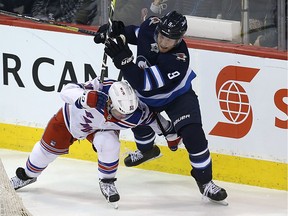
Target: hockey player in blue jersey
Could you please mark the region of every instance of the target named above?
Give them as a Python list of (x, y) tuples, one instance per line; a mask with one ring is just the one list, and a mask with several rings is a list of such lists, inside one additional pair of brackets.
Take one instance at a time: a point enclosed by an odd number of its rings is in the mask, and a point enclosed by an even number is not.
[[(165, 111), (171, 120), (177, 133), (183, 140), (184, 145), (188, 152), (190, 161), (192, 167), (191, 174), (195, 179), (201, 193), (213, 201), (223, 201), (227, 196), (226, 190), (218, 186), (212, 181), (212, 163), (207, 141), (202, 126), (201, 116), (199, 104), (197, 96), (193, 90), (191, 82), (196, 76), (192, 69), (188, 68), (190, 59), (188, 49), (183, 37), (187, 29), (187, 22), (185, 17), (175, 11), (172, 11), (161, 18), (155, 17), (150, 17), (139, 26), (124, 26), (123, 22), (113, 20), (109, 36), (117, 40), (109, 39), (105, 41), (105, 36), (108, 25), (104, 25), (99, 28), (98, 33), (93, 40), (97, 43), (105, 43), (105, 51), (107, 55), (111, 57), (116, 67), (121, 70), (122, 75), (136, 91), (139, 98), (148, 105), (151, 110), (159, 112)], [(135, 127), (133, 131), (138, 150), (128, 156), (124, 161), (127, 166), (135, 166), (148, 160), (160, 154), (157, 146), (153, 146), (155, 134), (151, 128), (147, 127)], [(132, 44), (137, 46), (137, 55), (135, 63), (133, 61), (134, 57), (127, 44)], [(173, 151), (177, 149), (174, 145)]]

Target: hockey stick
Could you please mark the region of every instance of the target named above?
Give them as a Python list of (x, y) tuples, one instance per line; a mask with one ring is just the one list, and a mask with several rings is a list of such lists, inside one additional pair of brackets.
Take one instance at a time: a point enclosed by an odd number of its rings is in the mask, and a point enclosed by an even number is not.
[(91, 35), (95, 36), (97, 33), (93, 31), (88, 30), (72, 26), (67, 25), (53, 21), (49, 20), (44, 20), (33, 17), (28, 16), (20, 14), (10, 12), (6, 11), (0, 10), (0, 14), (3, 15), (5, 15), (11, 17), (22, 19), (30, 21), (41, 24), (44, 24), (56, 27), (70, 31)]
[[(108, 76), (108, 70), (107, 59), (107, 55), (104, 51), (103, 58), (101, 71), (100, 78), (100, 84), (103, 83), (105, 75), (106, 76)], [(106, 36), (106, 40), (108, 37), (110, 31), (111, 33), (112, 24), (112, 20), (114, 13), (114, 7), (115, 1), (114, 0), (110, 0), (109, 16), (108, 25)]]
[(123, 76), (121, 70), (118, 75), (118, 76), (117, 80), (120, 81), (121, 81)]

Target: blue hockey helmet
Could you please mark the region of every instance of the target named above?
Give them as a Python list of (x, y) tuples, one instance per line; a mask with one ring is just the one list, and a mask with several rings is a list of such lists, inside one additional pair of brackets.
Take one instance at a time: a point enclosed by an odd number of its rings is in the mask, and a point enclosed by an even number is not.
[(160, 33), (165, 36), (171, 39), (175, 39), (178, 40), (182, 38), (186, 32), (188, 27), (186, 17), (179, 13), (175, 11), (171, 11), (162, 17), (156, 28), (156, 33)]

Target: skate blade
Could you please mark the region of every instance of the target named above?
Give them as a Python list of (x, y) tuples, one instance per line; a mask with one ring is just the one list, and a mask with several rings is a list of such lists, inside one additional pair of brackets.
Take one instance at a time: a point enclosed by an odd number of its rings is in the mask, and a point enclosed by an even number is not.
[[(142, 163), (141, 164), (147, 163), (145, 163), (154, 160), (163, 156), (161, 153), (158, 156), (152, 158), (151, 159), (147, 160)], [(140, 164), (139, 165), (140, 165)]]
[(203, 197), (202, 200), (205, 202), (210, 202), (220, 205), (227, 206), (230, 204), (225, 200), (218, 201), (214, 200), (213, 200), (207, 197)]
[(226, 200), (218, 201), (214, 201), (216, 200), (209, 199), (210, 202), (221, 205), (226, 206), (230, 205), (229, 204)]
[(111, 202), (107, 201), (108, 205), (114, 208), (114, 209), (118, 209), (119, 205), (118, 206), (118, 202)]

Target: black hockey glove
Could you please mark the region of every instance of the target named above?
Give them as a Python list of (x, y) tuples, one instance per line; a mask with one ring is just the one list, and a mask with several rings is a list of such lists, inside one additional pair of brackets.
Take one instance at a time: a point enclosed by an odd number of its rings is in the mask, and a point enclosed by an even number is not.
[(97, 44), (101, 43), (105, 43), (106, 37), (107, 31), (108, 33), (109, 32), (108, 36), (114, 38), (115, 38), (121, 34), (124, 34), (125, 30), (124, 31), (125, 26), (123, 22), (121, 21), (112, 21), (112, 26), (110, 30), (108, 31), (109, 25), (107, 24), (102, 25), (98, 30), (96, 36), (94, 38), (94, 42)]
[(115, 67), (121, 70), (122, 69), (126, 66), (133, 64), (133, 58), (134, 60), (133, 54), (129, 47), (128, 46), (124, 41), (125, 41), (125, 36), (124, 38), (122, 34), (121, 36), (116, 37), (116, 42), (109, 38), (106, 42), (105, 44), (105, 48), (104, 50), (107, 55), (111, 57), (114, 63)]

